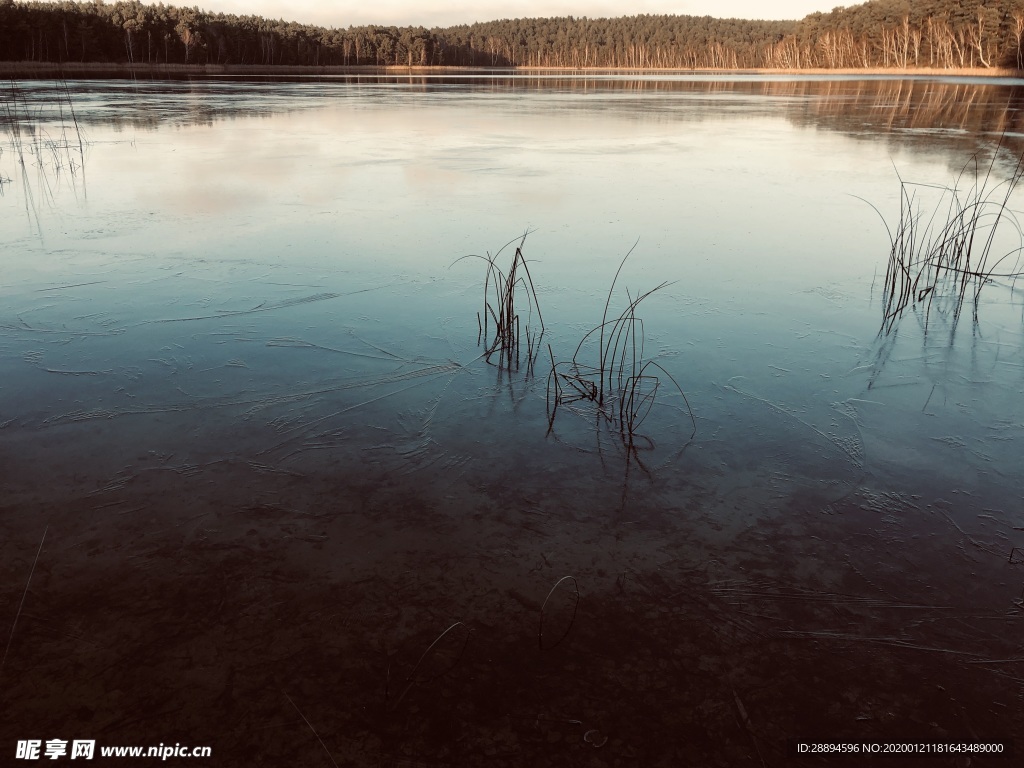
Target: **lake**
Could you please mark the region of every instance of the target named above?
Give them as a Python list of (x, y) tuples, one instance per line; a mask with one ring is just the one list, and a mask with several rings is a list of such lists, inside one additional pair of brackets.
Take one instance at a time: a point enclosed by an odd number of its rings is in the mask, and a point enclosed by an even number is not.
[[(928, 291), (887, 324), (887, 266), (903, 200), (920, 227), (948, 218), (952, 185), (968, 207), (983, 188), (978, 243), (988, 238), (1024, 147), (1024, 79), (473, 74), (270, 79), (16, 81), (4, 85), (0, 163), (0, 643), (0, 750), (27, 739), (95, 740), (98, 745), (209, 745), (212, 765), (543, 766), (817, 765), (815, 757), (787, 758), (793, 740), (979, 742), (1024, 738), (1024, 503), (1024, 307), (1013, 276), (1020, 267), (1012, 188), (994, 239), (991, 278), (970, 283), (966, 304)], [(924, 759), (920, 764), (967, 765), (963, 756)]]

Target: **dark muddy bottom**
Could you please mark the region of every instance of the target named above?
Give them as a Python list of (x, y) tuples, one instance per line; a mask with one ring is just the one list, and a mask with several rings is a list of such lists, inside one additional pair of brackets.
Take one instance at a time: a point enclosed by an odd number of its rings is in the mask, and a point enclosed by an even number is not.
[[(763, 513), (737, 524), (733, 507), (749, 488), (728, 499), (695, 489), (672, 520), (649, 513), (657, 491), (648, 487), (624, 502), (603, 488), (576, 503), (511, 487), (485, 473), (468, 474), (457, 498), (450, 484), (421, 472), (405, 477), (370, 461), (299, 476), (240, 462), (161, 467), (107, 494), (46, 500), (29, 514), (21, 504), (3, 509), (3, 613), (16, 613), (30, 572), (31, 580), (3, 668), (2, 718), (5, 743), (27, 738), (95, 739), (99, 745), (187, 744), (212, 746), (210, 765), (817, 765), (824, 761), (787, 757), (787, 739), (974, 741), (1021, 738), (1020, 608), (1012, 600), (1023, 574), (981, 537), (951, 531), (948, 514), (921, 499), (870, 494), (863, 488), (833, 501), (805, 493), (767, 501)], [(707, 532), (731, 523), (728, 543), (714, 543)], [(920, 569), (943, 559), (955, 565), (945, 575)], [(946, 757), (919, 764), (966, 765)]]

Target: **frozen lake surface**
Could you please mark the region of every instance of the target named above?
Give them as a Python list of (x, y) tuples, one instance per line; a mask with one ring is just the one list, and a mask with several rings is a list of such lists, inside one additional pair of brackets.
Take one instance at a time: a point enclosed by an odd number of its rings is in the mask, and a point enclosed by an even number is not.
[[(0, 641), (0, 750), (23, 738), (96, 739), (98, 744), (210, 744), (215, 765), (735, 766), (785, 763), (786, 739), (1022, 741), (1024, 549), (1024, 322), (1012, 279), (995, 278), (964, 312), (908, 310), (889, 334), (881, 333), (889, 234), (900, 211), (900, 179), (932, 185), (1004, 184), (1024, 146), (1024, 81), (931, 79), (494, 76), (360, 77), (299, 81), (21, 81), (2, 87), (0, 167)], [(666, 281), (637, 307), (636, 350), (660, 383), (631, 436), (612, 410), (581, 401), (551, 414), (551, 362), (594, 364), (608, 293), (624, 256), (607, 317)], [(521, 363), (504, 370), (479, 342), (486, 261), (508, 243), (495, 262), (506, 271), (520, 242), (537, 297), (531, 313), (520, 285)], [(915, 186), (926, 218), (940, 189)], [(1004, 226), (995, 250), (1010, 252), (1021, 240)]]

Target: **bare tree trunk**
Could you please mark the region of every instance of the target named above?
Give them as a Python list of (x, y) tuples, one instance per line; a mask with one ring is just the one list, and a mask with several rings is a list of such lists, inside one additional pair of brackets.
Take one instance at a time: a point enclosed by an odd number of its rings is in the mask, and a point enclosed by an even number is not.
[(1014, 13), (1013, 18), (1015, 23), (1014, 32), (1016, 47), (1016, 54), (1017, 70), (1024, 69), (1024, 53), (1021, 49), (1022, 41), (1022, 37), (1024, 37), (1024, 12), (1019, 11)]
[(984, 18), (980, 9), (977, 18), (977, 24), (969, 26), (968, 33), (969, 39), (972, 47), (976, 50), (978, 58), (982, 65), (987, 68), (991, 66), (985, 57), (983, 48), (984, 38)]

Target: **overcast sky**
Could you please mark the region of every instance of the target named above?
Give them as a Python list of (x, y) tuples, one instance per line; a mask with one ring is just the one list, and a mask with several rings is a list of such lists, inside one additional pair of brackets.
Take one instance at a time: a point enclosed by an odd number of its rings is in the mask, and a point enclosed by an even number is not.
[[(632, 0), (627, 3), (601, 0), (455, 0), (448, 2), (432, 0), (229, 0), (208, 0), (197, 4), (205, 10), (239, 14), (251, 14), (337, 27), (365, 24), (443, 26), (504, 18), (571, 15), (594, 17), (610, 17), (643, 13), (707, 15), (724, 18), (732, 17), (756, 19), (798, 19), (816, 11), (828, 11), (838, 5), (857, 4), (851, 0), (845, 3), (840, 0), (672, 0)], [(191, 5), (195, 0), (170, 0), (172, 5)]]

